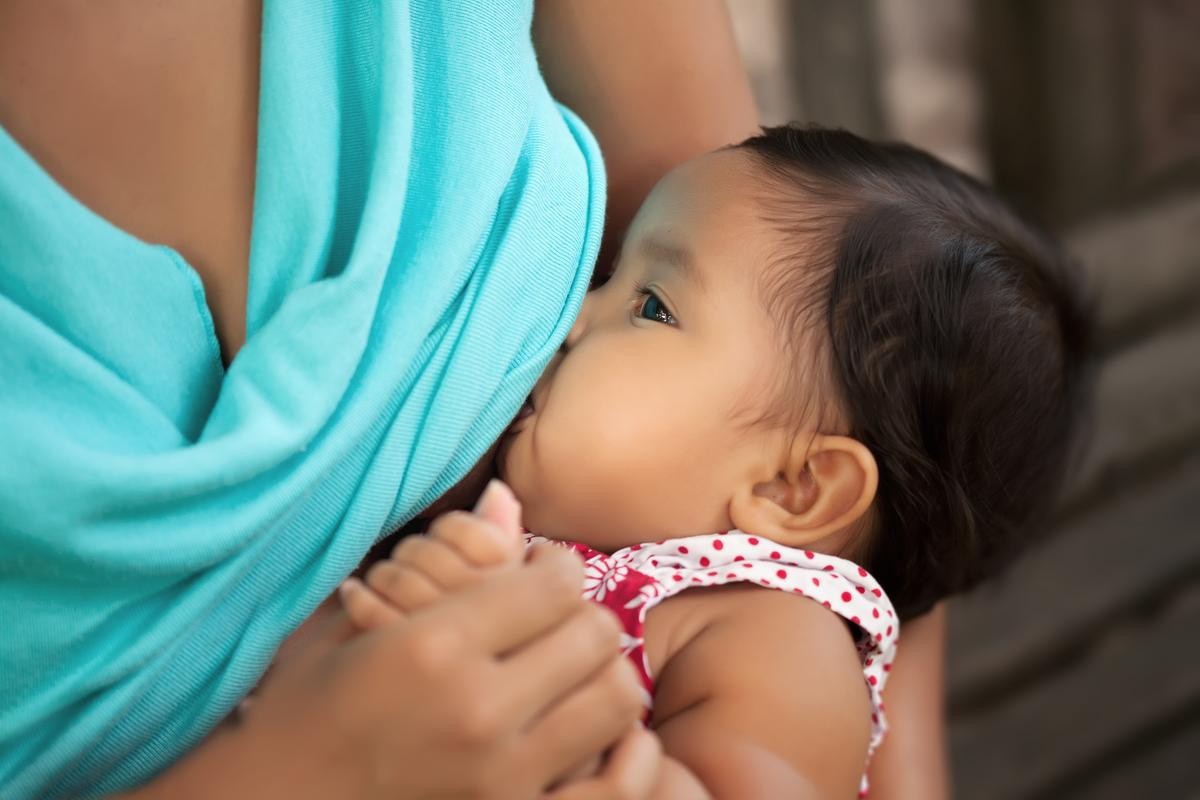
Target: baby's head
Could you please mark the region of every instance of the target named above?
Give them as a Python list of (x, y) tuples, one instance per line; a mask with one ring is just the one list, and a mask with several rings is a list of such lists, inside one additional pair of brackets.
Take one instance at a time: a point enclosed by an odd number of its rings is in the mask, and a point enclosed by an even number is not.
[(587, 297), (573, 330), (532, 393), (534, 411), (515, 424), (498, 452), (499, 470), (523, 502), (526, 526), (544, 536), (579, 540), (606, 551), (645, 541), (737, 528), (788, 545), (853, 558), (876, 574), (903, 618), (919, 613), (942, 597), (969, 587), (1004, 564), (1049, 509), (1057, 496), (1087, 395), (1084, 366), (1090, 323), (1071, 269), (1051, 242), (1012, 213), (988, 188), (921, 152), (903, 145), (871, 143), (846, 132), (782, 127), (679, 166), (654, 189), (630, 227), (613, 277)]

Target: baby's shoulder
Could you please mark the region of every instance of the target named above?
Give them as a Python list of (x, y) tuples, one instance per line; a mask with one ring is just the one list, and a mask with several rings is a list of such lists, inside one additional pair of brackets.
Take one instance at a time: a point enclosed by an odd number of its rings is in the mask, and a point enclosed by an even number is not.
[(648, 612), (645, 625), (646, 653), (652, 673), (656, 676), (655, 718), (667, 718), (676, 710), (710, 698), (715, 691), (745, 692), (757, 685), (767, 691), (776, 678), (794, 688), (810, 680), (825, 692), (841, 688), (857, 697), (864, 696), (861, 663), (850, 629), (842, 618), (812, 598), (746, 583), (739, 583), (685, 591), (660, 603)]

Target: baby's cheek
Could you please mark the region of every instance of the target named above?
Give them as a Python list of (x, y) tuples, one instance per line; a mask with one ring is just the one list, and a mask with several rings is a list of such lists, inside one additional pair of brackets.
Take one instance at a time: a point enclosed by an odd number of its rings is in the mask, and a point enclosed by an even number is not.
[(546, 423), (529, 444), (528, 459), (513, 459), (513, 484), (526, 510), (526, 524), (530, 529), (547, 536), (588, 541), (602, 531), (629, 524), (622, 513), (625, 506), (629, 487), (623, 479), (625, 470), (619, 456), (622, 447), (593, 428), (583, 426), (557, 427)]
[(662, 518), (664, 511), (660, 502), (665, 488), (662, 481), (669, 480), (670, 468), (663, 461), (663, 450), (655, 445), (653, 439), (623, 435), (635, 432), (627, 430), (621, 431), (590, 432), (570, 467), (557, 470), (547, 478), (555, 482), (554, 501), (548, 505), (556, 512), (555, 526), (564, 529), (559, 535), (580, 540), (599, 548), (609, 550), (640, 542), (648, 536), (655, 538), (669, 521)]

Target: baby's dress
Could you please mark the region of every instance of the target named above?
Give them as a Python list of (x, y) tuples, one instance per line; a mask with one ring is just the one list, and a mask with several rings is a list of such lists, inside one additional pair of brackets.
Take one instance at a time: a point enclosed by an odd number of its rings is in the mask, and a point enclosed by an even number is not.
[[(526, 546), (546, 542), (568, 547), (581, 555), (585, 562), (583, 596), (611, 609), (622, 623), (622, 648), (637, 670), (643, 686), (648, 720), (655, 687), (644, 649), (644, 625), (647, 612), (658, 603), (688, 588), (747, 582), (812, 598), (851, 623), (872, 707), (872, 723), (868, 759), (882, 741), (886, 728), (881, 692), (895, 656), (900, 626), (891, 603), (878, 583), (863, 567), (841, 558), (779, 545), (765, 538), (732, 531), (634, 545), (607, 555), (581, 543), (550, 540), (526, 531)], [(864, 774), (860, 796), (866, 796), (866, 778)]]

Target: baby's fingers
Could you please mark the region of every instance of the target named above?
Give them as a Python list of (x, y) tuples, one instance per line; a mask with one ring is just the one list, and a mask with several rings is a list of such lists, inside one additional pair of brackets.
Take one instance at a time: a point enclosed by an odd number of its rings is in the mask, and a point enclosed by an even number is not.
[(399, 611), (411, 613), (430, 605), (443, 596), (445, 575), (439, 580), (428, 567), (409, 560), (399, 561), (394, 555), (392, 559), (377, 562), (368, 570), (365, 579), (366, 587), (380, 599), (389, 603)]
[(340, 599), (347, 616), (354, 625), (362, 630), (374, 630), (392, 623), (402, 618), (403, 614), (356, 578), (349, 578), (339, 586)]
[(475, 507), (474, 512), (482, 519), (496, 526), (508, 537), (510, 542), (521, 543), (521, 506), (510, 488), (500, 480), (493, 479), (486, 487)]
[[(428, 539), (452, 550), (466, 564), (474, 568), (490, 568), (516, 564), (523, 560), (524, 546), (519, 527), (508, 529), (475, 513), (460, 511), (453, 511), (439, 517), (429, 528)], [(399, 555), (403, 548), (403, 541), (395, 554)]]

